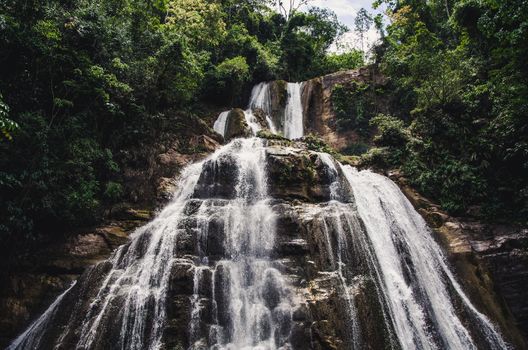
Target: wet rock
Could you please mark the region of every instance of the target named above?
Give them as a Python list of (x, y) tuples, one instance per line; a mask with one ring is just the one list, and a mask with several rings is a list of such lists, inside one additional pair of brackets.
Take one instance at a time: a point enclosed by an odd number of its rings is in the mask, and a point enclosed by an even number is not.
[[(332, 90), (337, 84), (344, 85), (354, 82), (370, 84), (377, 87), (381, 87), (387, 84), (387, 78), (382, 75), (375, 67), (363, 67), (358, 69), (342, 71), (309, 80), (304, 83), (301, 99), (302, 98), (304, 113), (305, 134), (313, 133), (324, 139), (330, 145), (336, 149), (341, 150), (354, 143), (358, 142), (361, 139), (355, 130), (349, 130), (343, 131), (337, 129), (337, 122), (332, 104)], [(389, 102), (386, 98), (381, 97), (376, 99), (375, 103), (377, 110), (381, 113), (386, 110)]]
[(238, 108), (233, 108), (229, 113), (227, 117), (226, 127), (225, 131), (224, 138), (227, 141), (237, 137), (248, 137), (251, 133), (248, 125), (245, 118), (244, 111)]
[(171, 294), (176, 295), (192, 295), (193, 293), (194, 264), (190, 260), (184, 259), (176, 259), (173, 264), (171, 268), (169, 287)]
[(157, 197), (163, 199), (161, 200), (167, 201), (172, 198), (172, 196), (175, 191), (177, 187), (177, 182), (174, 178), (170, 178), (162, 177), (159, 180), (159, 184), (157, 188)]
[(258, 123), (261, 127), (263, 129), (270, 129), (270, 125), (268, 123), (266, 119), (266, 114), (262, 109), (258, 108), (253, 110), (253, 114)]
[(195, 153), (200, 153), (204, 152), (211, 153), (215, 151), (221, 146), (219, 142), (216, 140), (206, 135), (201, 134), (203, 135), (196, 135), (192, 137), (191, 138), (189, 142), (189, 146), (194, 148), (197, 152)]
[(276, 198), (291, 200), (297, 199), (303, 201), (313, 202), (329, 200), (331, 179), (323, 172), (319, 172), (322, 166), (318, 158), (317, 154), (309, 152), (301, 152), (291, 149), (277, 148), (268, 148), (267, 155), (268, 174), (270, 183), (270, 195)]
[(236, 166), (236, 161), (232, 156), (225, 154), (217, 158), (206, 161), (203, 167), (203, 170), (195, 187), (193, 198), (219, 198), (232, 199), (236, 195), (236, 191), (235, 187), (238, 174), (238, 170)]
[(283, 129), (284, 117), (284, 112), (287, 101), (287, 82), (283, 80), (278, 80), (270, 82), (270, 106), (271, 118), (275, 126), (279, 129)]

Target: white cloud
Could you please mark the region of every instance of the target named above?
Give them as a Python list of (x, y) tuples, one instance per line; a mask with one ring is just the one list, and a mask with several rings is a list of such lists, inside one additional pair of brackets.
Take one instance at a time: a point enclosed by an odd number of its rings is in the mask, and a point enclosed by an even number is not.
[[(356, 14), (360, 7), (354, 6), (353, 4), (354, 2), (350, 0), (314, 0), (309, 3), (310, 6), (312, 6), (328, 8), (334, 11), (339, 18), (342, 19), (354, 18)], [(343, 23), (349, 25), (349, 26), (353, 24), (353, 19), (351, 23), (346, 23), (343, 19), (342, 21)]]
[[(314, 0), (309, 2), (309, 6), (315, 6), (330, 9), (335, 12), (339, 20), (348, 27), (350, 31), (344, 34), (339, 41), (329, 49), (334, 52), (340, 52), (347, 51), (353, 48), (357, 49), (361, 49), (361, 45), (359, 37), (354, 31), (354, 20), (357, 13), (361, 8), (365, 8), (369, 13), (378, 13), (380, 12), (371, 8), (372, 0)], [(372, 46), (379, 38), (379, 34), (376, 29), (372, 27), (366, 34), (364, 40), (365, 49), (369, 50)]]
[[(312, 0), (300, 10), (306, 10), (312, 6), (330, 9), (335, 12), (340, 22), (346, 25), (350, 31), (344, 34), (338, 42), (333, 44), (329, 51), (336, 52), (342, 52), (347, 51), (353, 48), (357, 49), (361, 49), (361, 44), (357, 35), (354, 31), (354, 20), (357, 13), (361, 8), (365, 8), (369, 12), (375, 14), (380, 13), (380, 11), (371, 8), (372, 0)], [(379, 34), (375, 28), (371, 28), (366, 34), (365, 38), (365, 49), (369, 50), (372, 46), (379, 38)], [(284, 1), (284, 5), (289, 5), (289, 1)]]

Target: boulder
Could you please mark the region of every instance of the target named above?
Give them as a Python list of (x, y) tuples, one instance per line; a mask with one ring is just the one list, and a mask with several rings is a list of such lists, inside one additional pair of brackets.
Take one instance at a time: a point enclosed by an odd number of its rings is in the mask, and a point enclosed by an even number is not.
[[(313, 133), (319, 136), (327, 143), (337, 150), (341, 150), (360, 140), (358, 133), (354, 130), (338, 130), (335, 115), (332, 104), (332, 90), (337, 84), (344, 85), (354, 82), (369, 84), (379, 87), (387, 84), (387, 78), (382, 75), (375, 67), (370, 66), (352, 70), (341, 71), (309, 80), (304, 83), (301, 99), (302, 99), (305, 130), (305, 134)], [(376, 107), (381, 113), (389, 103), (388, 99), (380, 98), (375, 101)]]
[(216, 140), (206, 135), (202, 134), (203, 135), (196, 135), (192, 137), (191, 138), (189, 142), (190, 147), (194, 147), (198, 152), (199, 153), (208, 152), (206, 153), (211, 153), (215, 151), (220, 147), (220, 143)]
[(238, 108), (234, 108), (228, 113), (225, 132), (224, 138), (226, 142), (230, 140), (237, 137), (248, 137), (251, 133), (248, 125), (245, 118), (244, 111)]

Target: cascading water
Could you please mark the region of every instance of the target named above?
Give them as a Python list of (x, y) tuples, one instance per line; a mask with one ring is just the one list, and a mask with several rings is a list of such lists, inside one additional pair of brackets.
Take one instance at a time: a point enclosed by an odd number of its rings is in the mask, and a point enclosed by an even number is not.
[(223, 111), (218, 117), (213, 126), (213, 129), (218, 133), (223, 136), (225, 135), (226, 128), (228, 115), (229, 115), (230, 111)]
[(245, 112), (248, 116), (246, 119), (250, 116), (254, 116), (252, 111), (258, 108), (264, 112), (269, 129), (273, 133), (277, 133), (277, 128), (275, 124), (271, 118), (272, 112), (271, 100), (270, 89), (270, 83), (262, 82), (253, 87), (251, 94), (249, 103), (248, 108)]
[[(343, 171), (352, 188), (357, 205), (358, 213), (365, 225), (371, 250), (377, 264), (382, 292), (386, 300), (398, 338), (404, 349), (478, 349), (470, 333), (457, 314), (448, 288), (454, 289), (456, 295), (462, 302), (491, 349), (507, 349), (508, 345), (503, 340), (490, 321), (473, 306), (454, 277), (447, 264), (440, 248), (433, 239), (424, 219), (416, 212), (410, 203), (395, 184), (387, 178), (369, 171), (359, 171), (349, 166), (344, 166)], [(433, 324), (436, 329), (430, 329)]]
[(76, 282), (74, 282), (71, 286), (58, 296), (56, 299), (42, 315), (35, 321), (31, 324), (27, 330), (14, 340), (12, 344), (8, 348), (8, 350), (13, 349), (38, 349), (40, 341), (48, 325), (52, 320), (62, 300), (67, 293), (75, 286)]
[(291, 139), (296, 139), (300, 138), (304, 135), (303, 122), (303, 109), (301, 99), (302, 83), (288, 83), (287, 88), (288, 98), (285, 110), (285, 114), (284, 131), (283, 130), (284, 137)]
[[(283, 119), (277, 126), (272, 117), (273, 112), (272, 107), (272, 99), (270, 89), (270, 83), (262, 82), (253, 87), (248, 107), (244, 112), (245, 119), (253, 135), (256, 135), (258, 131), (262, 129), (263, 125), (255, 118), (254, 110), (259, 109), (263, 111), (266, 119), (266, 125), (272, 133), (276, 134), (280, 133), (285, 137), (291, 139), (296, 139), (300, 138), (304, 135), (303, 116), (303, 108), (301, 100), (301, 95), (303, 83), (287, 83), (286, 88), (286, 104), (284, 108)], [(229, 111), (227, 111), (220, 114), (214, 124), (214, 130), (225, 137), (225, 132)]]
[[(200, 281), (202, 269), (212, 269), (211, 287), (215, 290), (213, 318), (213, 325), (207, 334), (192, 331), (191, 348), (197, 348), (206, 344), (217, 349), (272, 349), (287, 346), (289, 334), (289, 322), (295, 302), (292, 292), (286, 280), (273, 265), (270, 256), (274, 246), (275, 236), (275, 216), (268, 203), (265, 152), (262, 141), (257, 139), (238, 140), (227, 150), (219, 153), (208, 162), (214, 167), (220, 162), (226, 161), (221, 157), (228, 155), (236, 168), (238, 173), (234, 189), (234, 197), (226, 202), (215, 199), (207, 199), (203, 201), (198, 214), (199, 246), (206, 245), (210, 223), (215, 220), (222, 221), (225, 256), (215, 263), (211, 263), (206, 255), (200, 257), (201, 266), (195, 269), (195, 281)], [(199, 282), (195, 282), (195, 295), (199, 293)], [(193, 313), (199, 314), (200, 311), (193, 307)]]
[[(153, 221), (136, 231), (131, 242), (119, 248), (109, 260), (96, 266), (56, 300), (44, 314), (13, 342), (9, 349), (157, 349), (176, 348), (224, 350), (308, 349), (330, 347), (341, 349), (508, 349), (506, 344), (491, 322), (473, 306), (450, 270), (443, 254), (424, 221), (393, 182), (383, 176), (342, 165), (327, 154), (298, 149), (255, 138), (234, 140), (203, 161), (186, 168), (181, 175), (174, 199)], [(277, 191), (293, 173), (295, 161), (312, 163), (317, 172), (308, 176), (311, 186), (320, 187), (316, 202), (293, 200)], [(291, 184), (295, 198), (300, 198), (299, 189)]]
[(271, 115), (272, 111), (270, 89), (270, 83), (265, 82), (261, 82), (253, 87), (250, 98), (248, 109), (255, 109), (259, 108), (263, 110), (266, 115)]

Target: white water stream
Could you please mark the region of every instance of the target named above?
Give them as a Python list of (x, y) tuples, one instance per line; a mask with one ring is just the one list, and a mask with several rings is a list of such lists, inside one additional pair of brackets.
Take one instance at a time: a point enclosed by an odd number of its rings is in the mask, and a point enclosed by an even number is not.
[[(287, 83), (286, 88), (286, 93), (287, 97), (282, 119), (277, 126), (272, 117), (273, 112), (270, 88), (271, 83), (261, 82), (253, 87), (248, 107), (244, 112), (245, 119), (253, 135), (263, 128), (253, 113), (257, 109), (261, 109), (264, 113), (267, 126), (272, 133), (277, 134), (281, 134), (285, 137), (291, 139), (296, 139), (300, 138), (304, 135), (303, 116), (303, 108), (301, 100), (301, 96), (303, 83)], [(226, 133), (226, 127), (229, 111), (225, 111), (220, 114), (214, 124), (214, 130), (225, 137)]]
[[(489, 320), (473, 306), (454, 277), (446, 262), (442, 250), (434, 240), (423, 218), (419, 215), (396, 185), (386, 177), (367, 171), (359, 171), (349, 166), (344, 166), (343, 171), (353, 190), (359, 215), (366, 227), (368, 239), (376, 261), (381, 285), (399, 341), (404, 349), (473, 349), (477, 348), (468, 330), (463, 324), (455, 310), (452, 298), (449, 293), (450, 286), (454, 289), (479, 326), (491, 349), (508, 349), (507, 345)], [(426, 319), (432, 319), (436, 326), (434, 332)]]
[[(65, 327), (54, 343), (56, 348), (87, 349), (107, 348), (111, 338), (111, 348), (132, 350), (164, 348), (163, 336), (167, 326), (170, 285), (175, 266), (192, 274), (189, 296), (189, 349), (236, 350), (292, 350), (291, 338), (294, 312), (300, 303), (289, 277), (279, 271), (274, 256), (277, 238), (277, 213), (273, 210), (267, 170), (267, 148), (261, 138), (235, 139), (203, 161), (189, 166), (182, 172), (173, 201), (151, 222), (135, 232), (131, 243), (120, 247), (108, 262), (110, 268), (102, 279), (78, 328)], [(384, 176), (342, 165), (326, 153), (316, 153), (329, 177), (330, 201), (320, 204), (316, 217), (323, 234), (331, 272), (337, 282), (337, 288), (346, 308), (346, 337), (351, 349), (364, 349), (369, 343), (359, 321), (357, 296), (366, 278), (374, 279), (373, 290), (382, 306), (384, 327), (388, 330), (390, 348), (415, 349), (477, 349), (476, 337), (490, 349), (505, 349), (509, 348), (490, 320), (475, 308), (450, 270), (440, 246), (435, 242), (427, 225), (394, 183)], [(9, 349), (39, 349), (46, 333), (54, 331), (54, 316), (74, 285), (57, 298), (47, 311), (10, 345)], [(195, 257), (180, 257), (178, 249), (189, 233), (196, 246)], [(462, 305), (478, 334), (463, 321), (454, 303)], [(221, 242), (221, 250), (212, 255), (211, 237)], [(74, 343), (63, 343), (69, 334), (76, 334)], [(364, 265), (365, 273), (356, 273), (357, 265)], [(75, 307), (71, 317), (82, 310)]]
[(303, 108), (301, 100), (302, 83), (287, 83), (287, 91), (288, 97), (285, 110), (284, 125), (283, 136), (289, 139), (296, 139), (300, 138), (304, 135), (303, 122)]

